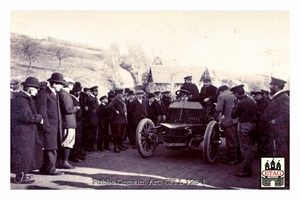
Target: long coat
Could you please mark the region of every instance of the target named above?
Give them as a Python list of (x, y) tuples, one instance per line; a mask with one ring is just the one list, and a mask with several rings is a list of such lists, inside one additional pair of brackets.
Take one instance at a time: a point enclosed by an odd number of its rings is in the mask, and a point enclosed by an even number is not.
[(19, 92), (14, 99), (11, 100), (11, 173), (18, 173), (22, 172), (27, 173), (35, 169), (39, 169), (42, 165), (43, 158), (42, 141), (42, 137), (38, 131), (37, 126), (42, 121), (42, 115), (38, 114), (33, 100), (31, 97), (23, 92)]
[(224, 116), (221, 120), (222, 127), (226, 128), (234, 124), (238, 123), (237, 119), (232, 119), (231, 116), (231, 112), (234, 106), (234, 103), (236, 99), (235, 95), (230, 92), (229, 90), (225, 91), (225, 92), (218, 96), (217, 105), (216, 103), (215, 111), (218, 113), (222, 113), (222, 116)]
[(132, 123), (134, 127), (133, 128), (135, 129), (139, 122), (144, 118), (148, 118), (147, 106), (147, 102), (148, 103), (146, 99), (142, 99), (142, 103), (141, 104), (137, 98), (136, 98), (131, 102), (130, 106), (131, 118)]
[(98, 125), (98, 112), (99, 102), (97, 98), (97, 97), (91, 95), (87, 98), (86, 105), (88, 108), (87, 113), (86, 111), (87, 123), (93, 125)]
[[(110, 121), (111, 124), (126, 124), (126, 118), (125, 114), (124, 105), (122, 101), (117, 97), (115, 97), (108, 105), (108, 107), (110, 111), (113, 115)], [(117, 112), (118, 110), (119, 114)]]
[(206, 87), (204, 86), (202, 87), (199, 95), (200, 98), (199, 99), (200, 103), (205, 105), (204, 100), (206, 98), (210, 98), (210, 101), (214, 103), (218, 102), (217, 101), (218, 95), (217, 97), (216, 90), (217, 92), (217, 87), (213, 85), (210, 85)]
[(62, 121), (58, 95), (53, 93), (49, 87), (47, 87), (47, 88), (39, 93), (38, 100), (38, 107), (37, 109), (38, 113), (42, 114), (44, 121), (42, 125), (42, 130), (44, 138), (44, 149), (47, 150), (54, 150), (58, 149), (61, 145), (62, 139)]
[(71, 128), (74, 129), (76, 128), (76, 113), (78, 110), (78, 108), (74, 106), (73, 100), (70, 94), (66, 90), (62, 89), (58, 94), (60, 103), (60, 108), (62, 116), (62, 128), (65, 129)]
[[(276, 135), (281, 135), (287, 137), (289, 134), (289, 96), (286, 94), (282, 92), (273, 98), (264, 111), (260, 119), (259, 128), (260, 131), (265, 132)], [(270, 124), (269, 122), (274, 119), (275, 119), (276, 124)]]
[(188, 91), (193, 95), (198, 95), (199, 93), (198, 87), (194, 84), (192, 83), (184, 83), (182, 87), (180, 88), (183, 89), (184, 89)]

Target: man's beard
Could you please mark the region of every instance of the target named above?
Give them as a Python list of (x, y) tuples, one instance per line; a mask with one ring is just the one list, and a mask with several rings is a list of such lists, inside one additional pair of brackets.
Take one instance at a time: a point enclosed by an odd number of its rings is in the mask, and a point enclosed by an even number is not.
[(274, 95), (276, 92), (274, 89), (270, 89), (270, 95)]

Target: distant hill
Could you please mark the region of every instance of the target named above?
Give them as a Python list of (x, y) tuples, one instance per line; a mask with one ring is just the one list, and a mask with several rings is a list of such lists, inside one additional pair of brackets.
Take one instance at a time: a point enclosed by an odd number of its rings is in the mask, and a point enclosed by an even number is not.
[[(11, 78), (20, 81), (24, 81), (29, 76), (35, 76), (41, 81), (47, 80), (53, 72), (61, 72), (65, 77), (69, 77), (82, 83), (83, 87), (91, 87), (97, 85), (100, 90), (100, 94), (104, 94), (115, 87), (122, 88), (129, 86), (124, 84), (129, 82), (122, 77), (131, 78), (129, 73), (123, 70), (122, 73), (128, 76), (120, 75), (119, 71), (121, 70), (119, 66), (115, 69), (105, 63), (104, 54), (104, 50), (91, 48), (83, 45), (65, 41), (58, 40), (48, 37), (47, 39), (39, 40), (40, 44), (45, 48), (49, 47), (52, 45), (58, 44), (63, 46), (72, 50), (75, 56), (66, 58), (62, 60), (60, 68), (58, 68), (58, 59), (50, 56), (46, 54), (42, 54), (36, 58), (32, 64), (31, 71), (27, 61), (18, 59), (13, 57), (11, 59), (10, 74)], [(20, 35), (11, 33), (11, 37), (17, 37)]]

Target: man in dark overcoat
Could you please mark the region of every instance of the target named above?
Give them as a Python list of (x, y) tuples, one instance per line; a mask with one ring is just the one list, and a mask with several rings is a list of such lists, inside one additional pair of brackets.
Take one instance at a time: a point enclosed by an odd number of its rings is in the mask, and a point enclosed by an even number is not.
[(136, 129), (140, 121), (145, 118), (148, 118), (147, 105), (147, 99), (144, 98), (144, 91), (142, 90), (138, 90), (134, 93), (136, 93), (136, 97), (132, 102), (129, 109), (131, 113), (131, 120), (133, 129), (133, 133), (131, 133), (130, 138), (132, 144), (132, 148), (136, 149), (136, 142), (135, 137)]
[(121, 149), (122, 150), (128, 149), (122, 145), (122, 141), (125, 135), (126, 127), (126, 117), (124, 107), (125, 103), (122, 102), (123, 94), (123, 89), (116, 89), (115, 92), (115, 97), (108, 105), (109, 110), (112, 114), (112, 118), (110, 119), (110, 123), (112, 136), (114, 147), (114, 151), (115, 153), (119, 153)]
[(70, 92), (74, 105), (75, 106), (79, 106), (80, 108), (76, 114), (76, 132), (75, 143), (73, 149), (71, 149), (70, 158), (71, 161), (75, 162), (79, 162), (84, 159), (85, 159), (84, 150), (82, 143), (82, 107), (80, 103), (80, 99), (82, 87), (80, 82), (75, 82), (75, 84), (73, 88)]
[(17, 93), (14, 99), (11, 99), (11, 172), (16, 174), (15, 181), (17, 183), (23, 183), (25, 184), (34, 182), (26, 174), (33, 170), (38, 169), (42, 166), (43, 157), (42, 144), (42, 139), (36, 125), (43, 123), (42, 115), (37, 113), (36, 107), (34, 101), (31, 97), (37, 95), (39, 86), (39, 81), (34, 77), (28, 77), (22, 84), (24, 89)]
[(214, 117), (214, 103), (218, 102), (217, 101), (217, 95), (216, 90), (217, 92), (217, 87), (213, 85), (210, 79), (211, 78), (203, 78), (202, 81), (203, 81), (203, 85), (200, 91), (199, 98), (199, 102), (205, 107), (206, 115), (208, 115), (210, 117)]
[(273, 77), (272, 76), (270, 84), (270, 94), (272, 95), (272, 99), (264, 111), (260, 119), (259, 128), (262, 134), (263, 140), (264, 145), (265, 143), (265, 149), (266, 151), (264, 156), (281, 156), (285, 157), (286, 168), (285, 175), (288, 184), (289, 178), (289, 140), (290, 136), (289, 131), (289, 103), (290, 99), (283, 89), (285, 86), (286, 81)]
[(98, 94), (98, 86), (94, 86), (90, 88), (91, 93), (87, 99), (86, 105), (85, 108), (86, 113), (87, 121), (86, 120), (87, 126), (85, 127), (87, 130), (87, 135), (86, 150), (89, 151), (95, 151), (97, 147), (98, 129), (98, 113), (99, 101), (97, 96)]
[(109, 120), (110, 122), (109, 114), (108, 103), (108, 99), (106, 95), (103, 96), (99, 98), (101, 99), (99, 99), (101, 103), (100, 103), (98, 111), (98, 141), (97, 139), (98, 146), (98, 150), (103, 151), (103, 149), (110, 151), (109, 142), (110, 144), (109, 125)]
[(254, 142), (255, 143), (256, 143), (258, 150), (256, 153), (259, 155), (259, 154), (263, 154), (264, 148), (264, 144), (261, 143), (261, 134), (258, 128), (259, 122), (262, 115), (265, 109), (268, 105), (270, 101), (264, 96), (264, 92), (260, 91), (253, 91), (252, 90), (251, 95), (253, 95), (255, 102), (256, 100), (257, 110), (257, 128), (253, 136)]
[(48, 80), (50, 84), (47, 88), (39, 93), (38, 98), (38, 105), (37, 112), (42, 114), (44, 121), (42, 125), (42, 131), (44, 139), (44, 160), (42, 168), (40, 169), (40, 173), (48, 175), (61, 175), (64, 173), (56, 169), (57, 154), (57, 150), (61, 147), (62, 137), (62, 121), (59, 100), (57, 93), (62, 89), (65, 83), (63, 75), (60, 73), (54, 72)]
[(184, 83), (181, 87), (180, 89), (186, 90), (190, 92), (189, 100), (194, 101), (196, 101), (197, 100), (199, 95), (199, 91), (198, 87), (194, 84), (192, 82), (192, 76), (187, 76), (185, 77), (184, 78)]

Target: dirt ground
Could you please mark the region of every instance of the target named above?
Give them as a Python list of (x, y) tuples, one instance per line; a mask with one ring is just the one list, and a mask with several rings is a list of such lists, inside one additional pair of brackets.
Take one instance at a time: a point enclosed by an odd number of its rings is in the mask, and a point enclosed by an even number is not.
[[(32, 174), (35, 182), (31, 184), (17, 184), (13, 182), (14, 175), (11, 173), (11, 183), (10, 185), (12, 190), (48, 189), (67, 190), (113, 190), (111, 189), (126, 190), (138, 189), (181, 190), (185, 189), (194, 190), (203, 190), (220, 189), (224, 190), (245, 189), (262, 189), (260, 186), (260, 158), (255, 158), (253, 162), (253, 173), (252, 177), (246, 178), (240, 178), (235, 176), (239, 166), (237, 165), (226, 165), (221, 162), (220, 155), (215, 162), (211, 164), (206, 164), (203, 159), (201, 150), (171, 150), (162, 145), (159, 145), (154, 155), (148, 158), (142, 158), (136, 149), (132, 149), (129, 145), (127, 141), (124, 142), (129, 148), (119, 153), (109, 152), (103, 151), (87, 152), (86, 159), (78, 163), (72, 163), (77, 168), (68, 170), (61, 170), (66, 173), (61, 176), (54, 176), (40, 175), (36, 170)], [(224, 150), (224, 143), (219, 148), (220, 152)]]

